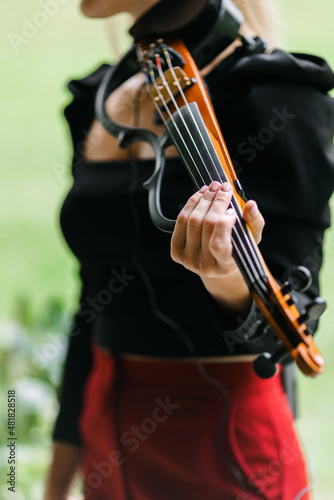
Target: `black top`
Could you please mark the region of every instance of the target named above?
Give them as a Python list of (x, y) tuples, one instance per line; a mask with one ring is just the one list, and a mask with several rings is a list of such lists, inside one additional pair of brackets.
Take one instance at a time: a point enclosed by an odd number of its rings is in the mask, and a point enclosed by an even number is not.
[[(261, 345), (232, 340), (231, 331), (237, 327), (236, 334), (246, 327), (239, 319), (223, 314), (207, 294), (199, 277), (172, 261), (170, 254), (170, 235), (159, 231), (150, 220), (147, 202), (147, 192), (142, 185), (152, 172), (154, 162), (150, 160), (89, 162), (81, 157), (82, 146), (94, 116), (94, 98), (99, 84), (109, 66), (104, 65), (84, 79), (70, 82), (69, 88), (75, 98), (65, 111), (74, 143), (73, 185), (64, 202), (61, 213), (61, 226), (68, 244), (81, 263), (82, 293), (79, 310), (73, 325), (63, 381), (60, 412), (54, 435), (57, 440), (80, 443), (76, 422), (81, 409), (82, 393), (91, 365), (91, 338), (115, 351), (160, 356), (213, 356), (238, 354), (261, 350)], [(314, 56), (290, 54), (277, 49), (270, 54), (246, 54), (240, 49), (219, 65), (206, 79), (221, 128), (237, 172), (248, 197), (257, 201), (266, 223), (260, 248), (270, 270), (278, 280), (284, 280), (285, 271), (295, 265), (305, 265), (313, 274), (313, 284), (307, 292), (309, 296), (318, 296), (318, 273), (321, 265), (323, 233), (330, 223), (328, 201), (334, 187), (334, 152), (333, 148), (334, 102), (326, 93), (334, 86), (334, 75), (324, 60)], [(162, 193), (163, 212), (173, 219), (195, 189), (180, 160), (168, 159)], [(253, 306), (246, 324), (252, 329), (258, 316)]]

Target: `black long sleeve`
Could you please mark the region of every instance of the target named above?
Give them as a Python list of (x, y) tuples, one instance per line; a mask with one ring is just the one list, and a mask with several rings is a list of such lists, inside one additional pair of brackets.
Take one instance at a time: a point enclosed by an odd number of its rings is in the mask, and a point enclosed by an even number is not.
[[(82, 143), (92, 120), (94, 99), (98, 85), (108, 66), (103, 66), (90, 76), (70, 84), (74, 99), (66, 111), (72, 134), (74, 148), (73, 169), (74, 183), (62, 207), (61, 224), (67, 242), (85, 270), (84, 291), (75, 324), (80, 330), (79, 335), (71, 335), (61, 394), (61, 407), (54, 435), (55, 439), (79, 444), (80, 440), (77, 424), (81, 411), (85, 384), (91, 368), (91, 339), (100, 342), (102, 325), (108, 325), (103, 340), (112, 351), (161, 356), (191, 356), (179, 331), (186, 332), (199, 356), (216, 356), (249, 353), (251, 349), (247, 342), (236, 342), (231, 353), (231, 340), (228, 334), (239, 320), (217, 312), (207, 298), (200, 278), (172, 261), (169, 254), (170, 236), (157, 230), (151, 222), (147, 205), (147, 193), (142, 184), (153, 173), (154, 161), (141, 159), (135, 162), (87, 162), (82, 157)], [(239, 51), (221, 64), (207, 79), (216, 112), (226, 143), (247, 196), (257, 201), (266, 223), (260, 248), (270, 270), (278, 281), (284, 281), (285, 272), (294, 265), (303, 265), (309, 268), (313, 276), (312, 285), (302, 300), (317, 296), (319, 292), (318, 275), (321, 267), (323, 234), (330, 222), (328, 201), (334, 189), (334, 151), (333, 147), (334, 101), (326, 94), (334, 85), (334, 74), (322, 59), (311, 56), (289, 54), (277, 50), (270, 54), (243, 54)], [(162, 192), (163, 211), (173, 219), (194, 190), (180, 159), (167, 159)], [(247, 321), (250, 330), (256, 326), (258, 316), (253, 308)], [(94, 303), (99, 310), (92, 314), (90, 303)]]
[[(69, 338), (69, 342), (67, 356), (64, 368), (63, 379), (63, 383), (60, 389), (60, 409), (54, 429), (53, 438), (57, 441), (65, 442), (80, 446), (81, 441), (78, 426), (78, 419), (82, 409), (85, 385), (92, 366), (91, 337), (91, 323), (86, 322), (84, 317), (81, 313), (83, 307), (80, 307), (74, 319)], [(85, 304), (86, 297), (83, 290), (81, 296), (80, 305)]]

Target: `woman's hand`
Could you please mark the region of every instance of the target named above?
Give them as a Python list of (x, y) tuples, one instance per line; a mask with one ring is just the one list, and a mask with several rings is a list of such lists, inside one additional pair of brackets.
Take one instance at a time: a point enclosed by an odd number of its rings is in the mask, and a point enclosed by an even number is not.
[[(231, 238), (232, 228), (236, 221), (236, 215), (233, 209), (228, 208), (230, 203), (233, 191), (231, 186), (228, 182), (221, 184), (217, 182), (212, 182), (209, 187), (205, 186), (191, 197), (179, 214), (171, 240), (171, 255), (173, 260), (181, 264), (189, 270), (199, 275), (208, 291), (223, 305), (241, 313), (248, 309), (251, 299), (248, 288), (232, 255), (232, 245)], [(253, 234), (256, 243), (260, 242), (264, 224), (264, 220), (258, 209), (255, 201), (248, 201), (244, 207), (243, 216)]]

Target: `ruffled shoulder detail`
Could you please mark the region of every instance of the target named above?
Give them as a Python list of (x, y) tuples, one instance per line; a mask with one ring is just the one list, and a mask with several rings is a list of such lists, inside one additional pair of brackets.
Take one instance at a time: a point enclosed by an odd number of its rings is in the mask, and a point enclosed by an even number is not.
[(68, 84), (68, 88), (73, 96), (73, 98), (69, 105), (67, 105), (64, 111), (65, 116), (70, 128), (72, 138), (75, 157), (81, 156), (82, 144), (88, 132), (91, 123), (94, 117), (94, 106), (95, 96), (100, 83), (110, 66), (107, 64), (103, 64), (85, 78), (72, 80)]
[(106, 72), (111, 66), (107, 64), (103, 64), (90, 74), (81, 79), (76, 80), (71, 80), (68, 84), (68, 88), (73, 95), (75, 99), (83, 100), (87, 97), (90, 97), (92, 92), (94, 92), (104, 76)]
[(311, 54), (295, 53), (290, 53), (280, 49), (276, 49), (269, 53), (248, 53), (245, 49), (241, 47), (219, 65), (208, 75), (207, 80), (210, 87), (217, 87), (217, 84), (221, 84), (236, 85), (240, 87), (249, 87), (256, 82), (267, 81), (278, 81), (302, 83), (312, 86), (325, 93), (329, 92), (334, 86), (334, 73), (326, 61), (322, 58)]

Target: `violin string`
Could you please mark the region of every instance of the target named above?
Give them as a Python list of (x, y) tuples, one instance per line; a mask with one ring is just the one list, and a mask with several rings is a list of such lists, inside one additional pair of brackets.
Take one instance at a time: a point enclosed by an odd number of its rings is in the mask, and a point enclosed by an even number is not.
[[(213, 180), (206, 167), (205, 161), (196, 143), (182, 114), (168, 83), (162, 70), (159, 54), (155, 54), (156, 63), (161, 80), (170, 97), (171, 100), (187, 132), (188, 136), (198, 155), (209, 177), (210, 181)], [(214, 160), (212, 157), (205, 141), (201, 134), (188, 102), (185, 97), (181, 87), (170, 62), (169, 63), (169, 69), (171, 69), (175, 85), (177, 85), (180, 93), (183, 98), (185, 104), (188, 108), (194, 124), (210, 159), (212, 166), (215, 170), (221, 182), (223, 182), (215, 166)], [(172, 118), (174, 127), (182, 141), (184, 145), (185, 143), (184, 139), (175, 121), (161, 92), (159, 90), (159, 97), (164, 107), (170, 118)], [(203, 183), (206, 184), (205, 180), (197, 166), (197, 164), (187, 148), (190, 157), (193, 159), (193, 163)], [(167, 126), (167, 123), (165, 119), (164, 121)], [(157, 90), (158, 86), (154, 86)], [(183, 159), (185, 159), (183, 155)]]
[[(168, 49), (165, 47), (163, 50), (168, 67), (174, 79), (174, 83), (177, 87), (181, 97), (184, 103), (187, 108), (192, 119), (194, 125), (198, 132), (199, 136), (202, 140), (202, 142), (210, 159), (213, 169), (214, 169), (219, 180), (222, 184), (223, 180), (217, 168), (215, 162), (205, 141), (198, 126), (197, 122), (187, 99), (178, 78), (177, 77), (173, 66), (171, 60)], [(188, 127), (184, 121), (182, 114), (180, 112), (180, 108), (176, 102), (173, 95), (173, 103), (183, 122), (188, 132), (190, 138), (193, 139), (192, 134), (190, 132)], [(205, 168), (209, 178), (211, 182), (214, 180), (212, 176), (206, 167), (204, 159), (201, 158), (202, 162)], [(196, 163), (194, 162), (195, 167), (199, 174), (201, 175)], [(196, 142), (193, 140), (193, 142), (196, 146)], [(165, 80), (166, 84), (169, 83)]]
[[(167, 46), (164, 46), (163, 51), (168, 67), (172, 74), (174, 78), (174, 83), (178, 88), (180, 95), (182, 98), (184, 103), (187, 107), (192, 118), (193, 122), (199, 133), (200, 135), (200, 131), (197, 125), (197, 123), (194, 115), (181, 85), (180, 84), (179, 80), (176, 75)], [(213, 167), (216, 172), (216, 173), (219, 178), (221, 182), (222, 180), (219, 171), (218, 171), (215, 163), (211, 157)], [(206, 144), (204, 144), (209, 155), (211, 156)], [(213, 180), (210, 175), (208, 171), (210, 179)]]
[[(233, 231), (236, 235), (238, 241), (236, 241), (232, 233), (232, 242), (235, 250), (247, 274), (249, 281), (254, 285), (252, 286), (257, 287), (257, 283), (261, 283), (259, 272), (256, 268), (256, 263), (252, 262), (247, 253), (243, 242), (235, 227), (233, 227)], [(156, 82), (152, 61), (148, 60), (150, 68), (149, 72), (151, 81), (163, 106), (166, 111), (188, 152), (190, 154), (183, 137), (178, 127)], [(177, 111), (179, 111), (179, 107), (171, 91), (167, 81), (162, 71), (159, 54), (155, 54), (155, 59), (160, 78), (172, 101)], [(195, 145), (200, 158), (205, 168), (206, 168), (204, 161), (181, 113), (180, 115), (190, 139)], [(152, 96), (150, 96), (161, 118), (169, 131), (168, 123), (162, 113), (158, 104)], [(183, 98), (185, 105), (189, 106), (175, 73), (173, 71), (173, 77), (181, 95), (183, 94)], [(222, 180), (211, 156), (212, 163), (221, 182)], [(204, 180), (201, 174), (198, 170), (195, 162), (193, 162), (204, 184), (205, 184)], [(236, 218), (241, 228), (243, 229), (238, 217)], [(213, 180), (209, 172), (207, 172), (211, 180)], [(195, 118), (193, 116), (194, 123), (196, 123)], [(206, 145), (203, 137), (203, 144)], [(260, 290), (257, 292), (262, 295)]]
[[(173, 84), (177, 86), (179, 93), (188, 109), (193, 122), (199, 133), (200, 137), (201, 137), (200, 131), (198, 127), (197, 122), (192, 111), (187, 99), (184, 93), (183, 89), (175, 72), (167, 47), (166, 46), (162, 49), (169, 69), (173, 77), (174, 80)], [(255, 251), (253, 243), (249, 239), (245, 229), (238, 216), (237, 217), (237, 221), (240, 231), (245, 234), (246, 238), (246, 243), (248, 247), (248, 250), (252, 252), (255, 263), (260, 264), (260, 270), (262, 271), (262, 275), (265, 275), (262, 265), (258, 260), (258, 257)], [(218, 179), (222, 182), (221, 176), (216, 166), (216, 164), (212, 158), (208, 149), (206, 143), (203, 138), (203, 143), (212, 161), (213, 168), (215, 169)], [(235, 230), (238, 237), (241, 242), (240, 235), (237, 230)], [(208, 173), (209, 177), (212, 182), (213, 179), (209, 172)], [(231, 202), (231, 207), (235, 208), (232, 200)], [(173, 100), (174, 106), (180, 109)], [(196, 164), (195, 167), (198, 171)]]
[[(169, 95), (170, 99), (179, 115), (182, 122), (184, 126), (199, 157), (202, 162), (203, 166), (205, 166), (204, 160), (198, 147), (191, 134), (187, 124), (183, 116), (179, 111), (179, 107), (162, 70), (159, 54), (155, 54), (155, 59), (157, 66), (158, 72), (162, 82)], [(179, 129), (173, 117), (173, 124), (178, 133), (179, 137), (181, 138), (183, 143), (185, 142), (182, 135), (179, 130)], [(161, 95), (163, 104), (165, 109), (168, 108), (168, 114), (170, 117), (173, 116), (170, 112), (167, 104), (162, 94)], [(193, 161), (204, 185), (205, 183), (204, 179), (200, 172), (197, 168), (195, 160)], [(174, 83), (179, 84), (177, 77)], [(190, 158), (192, 156), (187, 147)], [(189, 107), (188, 103), (185, 104)], [(197, 128), (197, 124), (195, 121), (196, 126)], [(201, 132), (198, 130), (199, 134)], [(213, 164), (213, 160), (210, 158), (212, 161)]]
[[(151, 81), (157, 93), (158, 97), (163, 104), (164, 108), (168, 115), (175, 128), (175, 129), (179, 130), (173, 116), (168, 107), (161, 92), (159, 87), (156, 82), (155, 75), (152, 62), (148, 61), (147, 63), (151, 68), (148, 70)], [(171, 136), (172, 132), (158, 104), (151, 94), (149, 94), (150, 97), (160, 117)], [(191, 158), (191, 154), (189, 150), (186, 142), (183, 137), (179, 131), (179, 136), (182, 142), (184, 147), (187, 151)], [(186, 158), (183, 157), (183, 159), (188, 166), (188, 171), (191, 172), (190, 166), (187, 162)], [(204, 185), (205, 183), (203, 177), (201, 176)], [(196, 181), (193, 177), (194, 183)]]
[[(202, 135), (192, 111), (191, 107), (190, 107), (178, 78), (177, 78), (169, 53), (168, 49), (165, 47), (163, 50), (168, 67), (173, 77), (174, 81), (173, 83), (176, 85), (185, 105), (187, 108), (192, 119), (194, 125), (199, 135), (202, 139), (202, 142), (210, 159), (212, 166), (215, 170), (221, 182), (222, 180), (216, 167), (214, 160), (211, 155), (210, 151)], [(175, 99), (168, 86), (168, 91), (173, 99), (173, 103), (178, 113), (180, 109)], [(185, 122), (181, 113), (179, 114), (188, 132), (190, 137), (193, 137), (190, 133), (189, 129)], [(196, 141), (193, 141), (200, 156), (203, 164), (205, 167), (205, 162), (200, 153), (197, 147)], [(207, 171), (208, 175), (211, 181), (214, 180), (207, 169)], [(195, 163), (195, 168), (201, 176), (201, 174)], [(165, 84), (168, 83), (164, 77)]]
[[(212, 377), (208, 378), (208, 373), (200, 362), (196, 355), (194, 356), (194, 350), (190, 349), (191, 354), (195, 357), (197, 369), (203, 378), (219, 390), (225, 398), (223, 410), (216, 433), (215, 445), (218, 455), (224, 464), (227, 466), (234, 476), (240, 488), (244, 492), (246, 492), (246, 486), (240, 470), (234, 465), (223, 451), (221, 447), (221, 438), (228, 414), (229, 410), (229, 402), (228, 393), (225, 386), (224, 386)], [(174, 124), (177, 131), (178, 127), (174, 120), (174, 119), (156, 82), (154, 72), (151, 65), (150, 78), (156, 92), (166, 112)], [(150, 92), (149, 94), (151, 99), (157, 112), (168, 131), (170, 131), (168, 123), (163, 114), (157, 101), (152, 96)], [(190, 155), (188, 148), (182, 134), (179, 133), (179, 135)], [(183, 335), (183, 330), (182, 333), (182, 339), (186, 341), (187, 346), (189, 346), (188, 336)], [(149, 83), (149, 77), (145, 74), (146, 79)], [(201, 176), (204, 185), (205, 184), (204, 180)], [(192, 172), (190, 168), (188, 172)], [(244, 263), (244, 267), (247, 268), (247, 267)], [(240, 257), (242, 260), (242, 255)]]
[[(251, 270), (249, 267), (244, 257), (247, 256), (247, 252), (245, 251), (245, 247), (237, 232), (236, 233), (239, 240), (239, 246), (232, 235), (232, 243), (234, 239), (234, 246), (235, 250), (239, 256), (240, 261), (242, 262), (243, 266), (247, 273), (249, 281), (256, 287), (256, 285), (259, 281), (259, 277), (257, 271), (251, 262)], [(172, 116), (167, 104), (156, 83), (154, 72), (151, 65), (150, 77), (156, 91), (160, 100), (163, 104), (168, 116)], [(168, 124), (160, 109), (160, 108), (156, 101), (153, 98), (152, 100), (161, 118), (164, 122), (168, 129)], [(189, 133), (189, 138), (192, 139), (190, 132), (185, 124), (186, 127)], [(179, 132), (179, 130), (176, 124), (174, 125)], [(175, 106), (178, 107), (177, 103), (175, 101)], [(262, 292), (259, 290), (259, 295)], [(182, 135), (183, 142), (184, 140)], [(180, 131), (179, 134), (181, 136)], [(203, 162), (204, 165), (204, 159)]]
[[(244, 251), (244, 255), (249, 255), (249, 250), (252, 254), (253, 258), (255, 262), (252, 266), (256, 266), (260, 268), (260, 273), (263, 277), (267, 276), (260, 261), (257, 252), (256, 252), (252, 241), (249, 240), (248, 233), (237, 215), (237, 224), (239, 227), (239, 233), (235, 227), (235, 232), (240, 242), (241, 242), (241, 235), (244, 234), (245, 238), (245, 243), (248, 248), (248, 252)], [(174, 85), (176, 85), (185, 105), (188, 107), (189, 113), (195, 126), (200, 134), (197, 124), (196, 120), (191, 108), (185, 95), (182, 87), (177, 77), (173, 66), (171, 60), (167, 47), (164, 47), (163, 50), (168, 67), (174, 79)], [(218, 178), (222, 183), (222, 178), (216, 166), (216, 164), (212, 159), (212, 163), (215, 170)], [(205, 146), (208, 153), (211, 156), (209, 151), (203, 138), (204, 147)], [(233, 200), (232, 198), (231, 205), (235, 209)], [(266, 287), (263, 282), (263, 288), (266, 292)], [(211, 175), (208, 173), (210, 179), (213, 180)], [(244, 244), (241, 245), (245, 250)], [(195, 167), (198, 171), (196, 164)]]
[[(246, 262), (245, 257), (247, 258), (246, 246), (243, 241), (240, 234), (236, 230), (234, 235), (232, 235), (232, 241), (236, 252), (244, 268), (247, 272), (249, 282), (251, 282), (256, 289), (257, 283), (261, 283), (258, 278), (257, 270), (252, 262)], [(155, 105), (158, 111), (162, 115), (161, 111), (156, 102)], [(258, 295), (261, 296), (261, 291), (262, 290), (258, 289)], [(237, 240), (238, 241), (234, 240), (236, 235)]]

